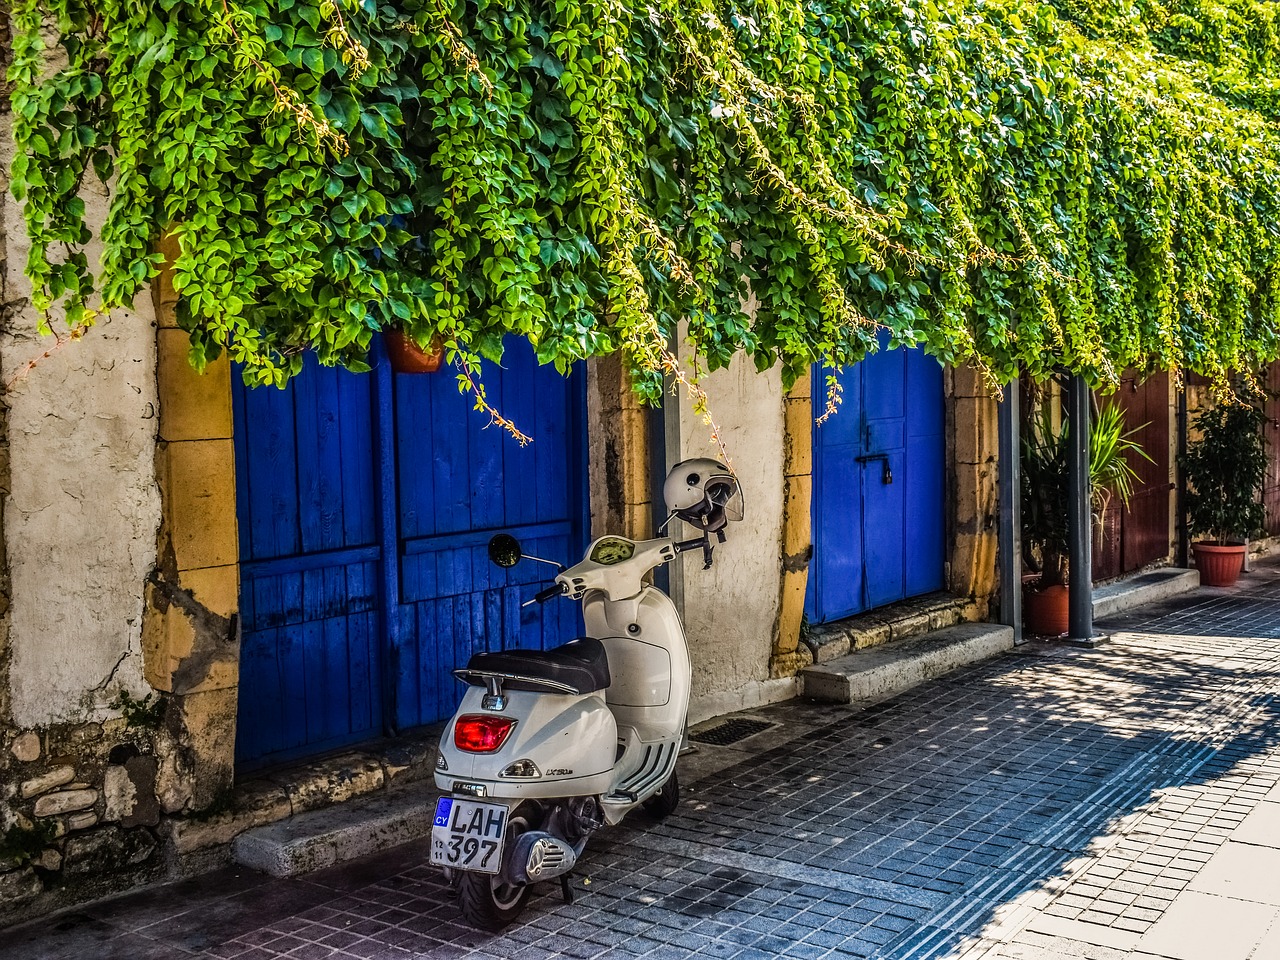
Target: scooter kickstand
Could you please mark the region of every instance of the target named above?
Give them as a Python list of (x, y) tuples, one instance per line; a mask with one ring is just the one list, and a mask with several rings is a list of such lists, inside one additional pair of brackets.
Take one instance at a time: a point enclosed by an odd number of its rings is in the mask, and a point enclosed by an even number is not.
[(572, 873), (567, 873), (560, 876), (561, 884), (562, 894), (565, 904), (572, 905), (575, 901), (576, 894), (571, 885)]

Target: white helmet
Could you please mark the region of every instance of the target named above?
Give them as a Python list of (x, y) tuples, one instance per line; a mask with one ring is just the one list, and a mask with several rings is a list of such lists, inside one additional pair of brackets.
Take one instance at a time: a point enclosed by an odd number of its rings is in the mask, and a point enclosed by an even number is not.
[(731, 520), (741, 520), (743, 516), (743, 502), (739, 482), (727, 466), (711, 458), (693, 458), (678, 463), (669, 473), (664, 483), (663, 496), (668, 511), (688, 523), (706, 532), (718, 532)]

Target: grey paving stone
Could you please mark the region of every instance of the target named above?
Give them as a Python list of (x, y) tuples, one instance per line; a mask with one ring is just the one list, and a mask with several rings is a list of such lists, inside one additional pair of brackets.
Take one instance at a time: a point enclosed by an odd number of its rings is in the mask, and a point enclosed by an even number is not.
[(985, 932), (1014, 898), (1041, 891), (1041, 913), (1107, 942), (1060, 955), (1111, 959), (1106, 943), (1129, 942), (1159, 925), (1177, 895), (1207, 872), (1225, 846), (1258, 836), (1257, 805), (1280, 800), (1280, 744), (1273, 703), (1280, 683), (1280, 579), (1273, 575), (1233, 597), (1190, 597), (1115, 620), (1112, 644), (1089, 652), (1041, 645), (963, 669), (864, 709), (784, 704), (763, 711), (785, 725), (789, 715), (805, 716), (803, 732), (718, 773), (713, 781), (687, 784), (683, 808), (661, 825), (639, 820), (595, 837), (582, 861), (577, 904), (563, 905), (552, 886), (536, 895), (523, 922), (494, 938), (460, 924), (450, 890), (418, 854), (390, 851), (284, 883), (246, 875), (239, 890), (224, 873), (216, 884), (188, 881), (90, 908), (97, 932), (21, 930), (0, 949), (3, 959), (97, 957), (96, 941), (139, 931), (175, 956), (281, 955), (272, 945), (386, 960), (424, 956), (486, 958), (747, 956), (874, 957), (878, 960), (978, 960), (979, 949), (1010, 957), (1056, 957), (1024, 934), (1001, 946)]

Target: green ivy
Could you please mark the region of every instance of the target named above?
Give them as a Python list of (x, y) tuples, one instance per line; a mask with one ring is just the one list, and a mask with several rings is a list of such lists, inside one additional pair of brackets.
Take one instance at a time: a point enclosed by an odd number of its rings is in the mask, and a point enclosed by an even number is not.
[[(920, 344), (945, 362), (974, 362), (999, 381), (1064, 367), (1106, 384), (1126, 367), (1189, 369), (1217, 378), (1276, 356), (1280, 157), (1274, 4), (1257, 0), (1061, 0), (1053, 5), (1023, 0), (204, 0), (20, 0), (15, 11), (13, 192), (24, 202), (35, 305), (76, 327), (132, 300), (158, 269), (161, 236), (176, 236), (175, 284), (196, 367), (226, 349), (253, 383), (284, 384), (309, 349), (323, 362), (364, 370), (373, 331), (399, 325), (423, 343), (438, 335), (463, 363), (500, 356), (504, 335), (522, 335), (562, 370), (579, 358), (621, 350), (644, 397), (657, 398), (678, 319), (685, 319), (700, 367), (718, 368), (745, 350), (761, 369), (780, 364), (788, 385), (820, 360), (837, 367), (859, 360), (886, 329), (891, 344)], [(100, 263), (90, 262), (82, 187), (89, 176), (111, 184)], [(60, 51), (45, 50), (41, 23), (52, 18)]]

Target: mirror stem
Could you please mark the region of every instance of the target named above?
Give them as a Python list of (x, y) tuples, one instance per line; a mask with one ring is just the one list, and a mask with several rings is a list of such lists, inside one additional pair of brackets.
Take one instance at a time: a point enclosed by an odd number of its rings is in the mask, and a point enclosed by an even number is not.
[(541, 558), (527, 554), (523, 554), (522, 559), (534, 561), (554, 566), (559, 570), (563, 570), (564, 568), (559, 562), (554, 561)]

